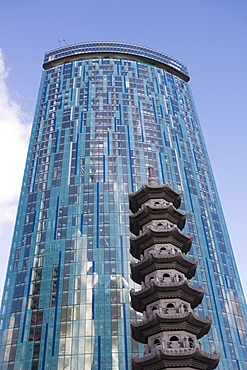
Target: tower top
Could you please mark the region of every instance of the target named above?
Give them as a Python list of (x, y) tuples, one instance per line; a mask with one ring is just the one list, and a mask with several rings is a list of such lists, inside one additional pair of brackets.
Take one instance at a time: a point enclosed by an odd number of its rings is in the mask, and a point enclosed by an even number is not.
[(163, 183), (165, 184), (160, 185), (156, 182), (156, 178), (154, 176), (153, 167), (149, 166), (148, 168), (149, 172), (148, 178), (148, 182), (145, 184), (138, 190), (134, 193), (129, 193), (129, 207), (132, 212), (136, 213), (143, 203), (144, 203), (151, 199), (163, 199), (173, 204), (175, 208), (179, 208), (181, 201), (181, 192), (176, 190), (172, 189), (168, 183)]
[(45, 70), (60, 65), (74, 61), (80, 60), (108, 58), (119, 59), (125, 59), (153, 65), (175, 75), (183, 80), (183, 81), (188, 82), (190, 78), (186, 66), (177, 60), (161, 52), (142, 46), (121, 42), (86, 42), (84, 43), (70, 45), (47, 52), (45, 55), (43, 67)]

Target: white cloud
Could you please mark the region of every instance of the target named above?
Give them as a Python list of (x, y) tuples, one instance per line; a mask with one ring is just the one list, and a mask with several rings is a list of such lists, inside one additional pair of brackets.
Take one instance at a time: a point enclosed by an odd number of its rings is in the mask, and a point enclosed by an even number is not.
[(15, 217), (16, 208), (20, 192), (23, 173), (27, 150), (27, 146), (30, 129), (30, 120), (27, 114), (23, 113), (20, 105), (12, 99), (8, 91), (6, 81), (9, 74), (4, 62), (4, 56), (2, 51), (0, 48), (0, 168), (1, 172), (0, 191), (0, 234), (4, 233), (4, 225), (8, 222), (13, 222)]

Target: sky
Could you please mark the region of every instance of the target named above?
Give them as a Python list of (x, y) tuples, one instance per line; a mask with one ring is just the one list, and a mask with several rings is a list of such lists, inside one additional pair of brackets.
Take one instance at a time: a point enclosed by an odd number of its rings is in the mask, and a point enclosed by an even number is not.
[(40, 80), (44, 53), (59, 47), (58, 40), (66, 40), (67, 44), (72, 44), (89, 41), (117, 41), (128, 42), (145, 46), (158, 50), (175, 58), (187, 65), (191, 79), (190, 83), (212, 166), (242, 282), (247, 298), (247, 279), (246, 266), (247, 260), (245, 228), (247, 224), (247, 194), (247, 106), (246, 102), (247, 90), (247, 0), (241, 0), (141, 0), (106, 0), (102, 1), (64, 0), (22, 0), (1, 1), (0, 8), (0, 167), (1, 172), (0, 191), (0, 244), (1, 248), (0, 271), (0, 296), (3, 286), (23, 173), (31, 124), (34, 113)]

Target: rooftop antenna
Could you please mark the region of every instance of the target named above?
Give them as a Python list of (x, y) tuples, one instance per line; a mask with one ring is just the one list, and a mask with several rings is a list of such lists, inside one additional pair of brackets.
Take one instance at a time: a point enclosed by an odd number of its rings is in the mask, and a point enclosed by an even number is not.
[(58, 39), (59, 47), (62, 47), (61, 43), (64, 42), (65, 46), (67, 46), (67, 43), (65, 38), (64, 38), (61, 40)]

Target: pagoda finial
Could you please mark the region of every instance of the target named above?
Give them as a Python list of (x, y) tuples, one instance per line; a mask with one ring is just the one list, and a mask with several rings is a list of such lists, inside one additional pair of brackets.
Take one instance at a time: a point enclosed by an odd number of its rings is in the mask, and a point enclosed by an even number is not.
[(156, 179), (154, 175), (154, 171), (152, 166), (150, 165), (149, 164), (148, 171), (149, 171), (148, 184), (150, 186), (158, 186)]

